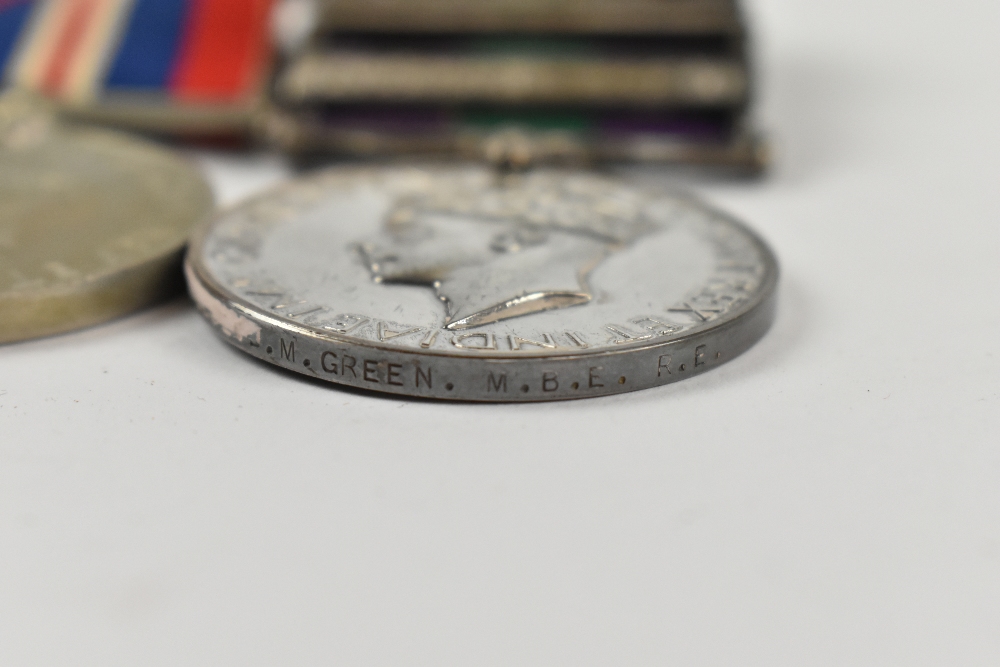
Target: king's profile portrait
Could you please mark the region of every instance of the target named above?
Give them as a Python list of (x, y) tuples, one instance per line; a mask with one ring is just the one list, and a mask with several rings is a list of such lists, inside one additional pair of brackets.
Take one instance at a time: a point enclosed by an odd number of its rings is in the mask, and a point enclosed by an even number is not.
[(467, 329), (539, 312), (588, 304), (594, 297), (589, 278), (594, 269), (608, 257), (659, 228), (643, 211), (643, 198), (637, 193), (595, 178), (566, 181), (543, 174), (510, 177), (487, 188), (452, 187), (401, 196), (391, 206), (378, 233), (356, 244), (359, 254), (376, 282), (427, 286), (433, 289), (445, 308), (444, 327), (451, 330)]

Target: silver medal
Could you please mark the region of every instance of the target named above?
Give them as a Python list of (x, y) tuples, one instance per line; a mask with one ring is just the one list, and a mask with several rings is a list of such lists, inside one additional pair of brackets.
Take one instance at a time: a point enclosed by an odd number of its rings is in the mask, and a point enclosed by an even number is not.
[(539, 401), (600, 396), (666, 384), (705, 372), (745, 351), (765, 333), (773, 318), (777, 265), (769, 248), (745, 226), (689, 197), (588, 172), (544, 170), (502, 176), (486, 168), (335, 168), (291, 183), (218, 216), (194, 238), (186, 265), (190, 290), (201, 311), (229, 342), (257, 358), (321, 379), (360, 388), (430, 398), (482, 401)]

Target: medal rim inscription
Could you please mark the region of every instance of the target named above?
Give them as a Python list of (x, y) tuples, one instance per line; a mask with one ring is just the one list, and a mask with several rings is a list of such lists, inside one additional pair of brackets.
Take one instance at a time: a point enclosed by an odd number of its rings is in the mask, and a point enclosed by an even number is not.
[[(762, 271), (757, 290), (737, 307), (716, 318), (693, 326), (671, 337), (559, 353), (548, 350), (484, 350), (471, 354), (460, 354), (440, 349), (419, 349), (397, 346), (317, 328), (269, 312), (222, 285), (205, 264), (205, 245), (216, 223), (238, 210), (272, 198), (280, 197), (314, 175), (288, 182), (219, 213), (193, 233), (185, 261), (185, 272), (192, 297), (202, 313), (227, 342), (261, 360), (320, 380), (364, 390), (423, 398), (478, 402), (531, 402), (575, 399), (629, 392), (670, 383), (704, 372), (736, 357), (757, 342), (768, 330), (773, 320), (780, 269), (776, 257), (763, 238), (740, 221), (695, 197), (685, 197), (700, 209), (729, 225), (749, 240), (759, 257)], [(265, 345), (265, 336), (293, 336), (313, 345), (334, 345), (355, 350), (357, 354), (378, 353), (412, 360), (419, 368), (420, 360), (433, 360), (469, 366), (463, 375), (482, 374), (521, 362), (537, 365), (543, 362), (561, 365), (627, 357), (636, 358), (660, 351), (680, 349), (737, 331), (737, 336), (744, 329), (749, 330), (749, 337), (738, 344), (733, 352), (704, 363), (695, 358), (687, 375), (664, 378), (637, 386), (622, 375), (613, 387), (604, 385), (600, 392), (547, 395), (530, 392), (499, 397), (456, 392), (453, 381), (447, 383), (445, 392), (421, 392), (398, 386), (367, 386), (319, 373), (319, 363), (284, 363), (274, 344)], [(254, 343), (246, 336), (237, 336), (218, 321), (219, 308), (257, 329), (258, 342)], [(327, 168), (317, 173), (342, 172), (355, 175), (376, 172), (377, 168), (348, 167)], [(627, 179), (615, 178), (619, 182), (627, 183)]]

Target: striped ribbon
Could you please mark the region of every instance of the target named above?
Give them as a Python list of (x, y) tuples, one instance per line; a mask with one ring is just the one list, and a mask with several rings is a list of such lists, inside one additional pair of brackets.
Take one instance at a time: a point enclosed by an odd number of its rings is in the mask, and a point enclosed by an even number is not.
[(85, 104), (116, 93), (151, 93), (179, 103), (236, 103), (257, 92), (270, 57), (269, 20), (272, 0), (0, 0), (0, 64), (5, 82), (33, 89), (65, 102)]

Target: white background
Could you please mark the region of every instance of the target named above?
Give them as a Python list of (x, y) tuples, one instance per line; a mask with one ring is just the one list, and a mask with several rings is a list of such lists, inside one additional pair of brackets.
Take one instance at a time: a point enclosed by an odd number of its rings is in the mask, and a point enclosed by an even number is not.
[[(1000, 4), (995, 0), (840, 0), (836, 2), (761, 0), (750, 4), (763, 80), (760, 115), (779, 146), (776, 168), (764, 182), (700, 183), (706, 197), (750, 222), (771, 241), (783, 264), (779, 317), (772, 332), (748, 354), (701, 377), (659, 389), (591, 401), (528, 406), (439, 405), (344, 391), (300, 380), (246, 357), (216, 338), (185, 299), (85, 332), (0, 348), (0, 665), (741, 665), (1000, 665)], [(205, 157), (222, 199), (229, 202), (286, 173), (275, 158)]]

